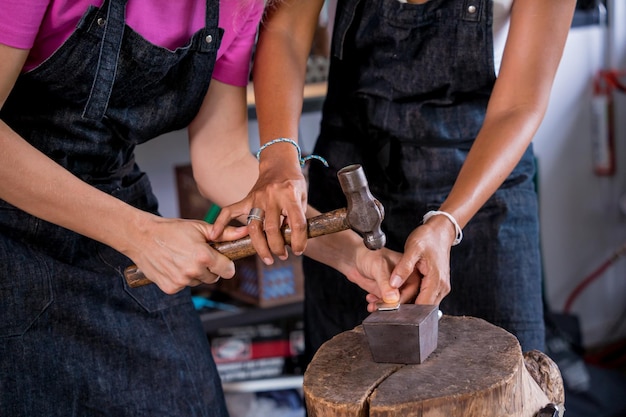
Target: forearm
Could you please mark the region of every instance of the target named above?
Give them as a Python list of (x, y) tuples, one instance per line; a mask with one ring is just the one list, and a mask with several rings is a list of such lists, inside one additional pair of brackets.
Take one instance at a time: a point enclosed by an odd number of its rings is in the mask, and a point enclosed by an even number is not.
[(462, 229), (476, 213), (504, 182), (520, 160), (529, 145), (541, 119), (541, 115), (537, 112), (525, 112), (520, 110), (509, 116), (499, 117), (486, 121), (479, 135), (471, 149), (460, 171), (456, 181), (449, 195), (439, 209), (453, 215)]
[[(247, 136), (242, 137), (246, 143), (246, 147), (236, 146), (231, 147), (225, 146), (215, 146), (203, 155), (192, 151), (192, 163), (194, 176), (199, 190), (203, 196), (219, 206), (226, 206), (241, 200), (250, 192), (258, 177), (258, 162), (247, 146)], [(235, 144), (240, 140), (230, 136), (231, 144)]]
[(540, 0), (515, 0), (511, 14), (510, 29), (500, 71), (489, 102), (484, 123), (471, 149), (448, 198), (440, 209), (450, 212), (463, 227), (505, 180), (514, 168), (531, 142), (546, 112), (551, 90), (568, 35), (575, 6), (575, 0), (558, 0), (547, 2)]
[(248, 124), (245, 88), (224, 83), (214, 79), (211, 83), (202, 107), (188, 128), (191, 161), (195, 181), (201, 194), (219, 206), (226, 206), (241, 200), (249, 193), (258, 177), (258, 163), (250, 150), (248, 138)]
[(302, 95), (305, 79), (307, 62), (322, 2), (315, 0), (304, 2), (282, 0), (269, 8), (260, 29), (259, 39), (257, 45), (253, 70), (253, 79), (261, 145), (277, 137), (289, 137), (297, 140), (298, 127), (303, 101)]
[(0, 198), (37, 217), (107, 244), (122, 252), (129, 250), (133, 245), (133, 235), (143, 228), (147, 227), (147, 223), (156, 216), (143, 212), (85, 183), (33, 147), (20, 137), (3, 122), (0, 122), (0, 194)]
[[(319, 15), (323, 2), (318, 0), (310, 0), (305, 2), (288, 0), (281, 0), (274, 6), (270, 6), (260, 30), (259, 39), (255, 53), (255, 61), (253, 69), (253, 75), (257, 116), (259, 124), (260, 144), (262, 145), (276, 138), (288, 138), (297, 142), (298, 138), (298, 128), (303, 102), (303, 91), (305, 82), (307, 61), (310, 51)], [(267, 167), (275, 167), (278, 160), (283, 167), (288, 164), (294, 169), (296, 149), (288, 143), (280, 143), (265, 149), (260, 160), (262, 173)]]
[(329, 234), (310, 239), (305, 250), (304, 255), (337, 270), (350, 279), (357, 273), (357, 259), (359, 250), (367, 250), (363, 243), (363, 239), (355, 232), (350, 229), (345, 231)]
[[(390, 279), (392, 271), (400, 259), (402, 254), (384, 248), (377, 250), (371, 250), (366, 247), (362, 237), (351, 229), (344, 231), (321, 236), (311, 239), (304, 254), (313, 259), (335, 269), (346, 277), (350, 281), (357, 285), (367, 292), (386, 302), (396, 302), (401, 299), (407, 301), (414, 296), (417, 286), (413, 284), (404, 287), (405, 294), (401, 297), (398, 289), (390, 287)], [(307, 214), (308, 218), (318, 213), (310, 207)], [(373, 303), (368, 309), (375, 309)]]

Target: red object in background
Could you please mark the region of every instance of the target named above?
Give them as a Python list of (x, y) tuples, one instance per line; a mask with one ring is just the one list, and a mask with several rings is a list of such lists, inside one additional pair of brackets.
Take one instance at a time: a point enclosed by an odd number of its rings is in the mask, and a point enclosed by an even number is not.
[(619, 77), (626, 75), (626, 72), (613, 70), (602, 70), (596, 76), (594, 80), (594, 88), (592, 102), (592, 127), (594, 131), (592, 135), (593, 146), (592, 150), (594, 174), (602, 176), (610, 176), (615, 174), (615, 138), (614, 125), (615, 121), (614, 110), (614, 100), (613, 95), (615, 91), (626, 92), (626, 85), (620, 82)]
[(592, 364), (607, 369), (620, 369), (626, 371), (626, 339), (624, 340), (619, 340), (615, 342), (594, 351), (585, 353), (584, 358), (586, 363)]
[(280, 357), (288, 357), (292, 356), (289, 340), (281, 340), (283, 339), (271, 340), (253, 341), (244, 339), (230, 338), (227, 339), (222, 338), (212, 341), (212, 350), (216, 363), (222, 363), (265, 358)]
[(609, 258), (605, 260), (602, 264), (575, 287), (566, 300), (563, 311), (565, 313), (569, 313), (574, 302), (586, 287), (602, 275), (602, 273), (618, 259), (622, 256), (626, 255), (626, 242), (613, 252)]

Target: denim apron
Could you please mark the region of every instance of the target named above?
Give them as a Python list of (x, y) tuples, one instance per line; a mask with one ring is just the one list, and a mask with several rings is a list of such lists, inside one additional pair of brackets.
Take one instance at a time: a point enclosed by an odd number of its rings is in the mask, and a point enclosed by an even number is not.
[[(114, 416), (227, 416), (221, 385), (199, 317), (192, 305), (188, 289), (170, 297), (153, 285), (132, 289), (125, 282), (122, 270), (133, 262), (107, 246), (34, 217), (0, 200), (0, 414), (8, 416)], [(218, 28), (219, 0), (207, 0), (206, 27), (195, 33), (187, 45), (173, 51), (151, 44), (125, 24), (126, 0), (106, 0), (101, 8), (89, 7), (69, 39), (39, 67), (20, 76), (0, 116), (29, 142), (82, 180), (140, 209), (157, 214), (157, 202), (146, 177), (135, 163), (134, 146), (164, 133), (187, 126), (200, 107), (208, 88), (223, 30)]]
[[(384, 229), (391, 249), (402, 251), (408, 234), (416, 228), (427, 211), (438, 209), (448, 194), (483, 122), (489, 97), (495, 80), (492, 38), (492, 2), (488, 0), (431, 0), (424, 4), (408, 4), (393, 0), (338, 0), (327, 97), (324, 104), (321, 130), (314, 152), (328, 159), (331, 170), (312, 163), (309, 169), (309, 203), (324, 212), (347, 204), (336, 178), (337, 170), (349, 164), (362, 163), (373, 193), (385, 207)], [(535, 170), (532, 148), (529, 147), (520, 162), (501, 187), (464, 229), (464, 240), (451, 251), (451, 292), (439, 306), (445, 314), (477, 316), (506, 329), (518, 337), (524, 350), (543, 348), (544, 341), (538, 225), (538, 205), (533, 181)], [(305, 316), (308, 357), (324, 342), (336, 334), (358, 325), (367, 315), (364, 292), (329, 268), (305, 258)]]

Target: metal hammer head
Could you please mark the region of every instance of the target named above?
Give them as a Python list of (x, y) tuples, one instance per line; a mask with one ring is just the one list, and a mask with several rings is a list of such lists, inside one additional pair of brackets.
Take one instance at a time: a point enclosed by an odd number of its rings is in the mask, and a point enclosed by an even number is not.
[(386, 243), (386, 237), (381, 228), (381, 225), (384, 218), (384, 209), (381, 203), (373, 197), (369, 189), (368, 183), (361, 165), (356, 164), (347, 166), (338, 171), (337, 175), (342, 189), (347, 199), (347, 215), (346, 220), (352, 229), (359, 233), (363, 237), (366, 247), (372, 250), (380, 249), (384, 247)]

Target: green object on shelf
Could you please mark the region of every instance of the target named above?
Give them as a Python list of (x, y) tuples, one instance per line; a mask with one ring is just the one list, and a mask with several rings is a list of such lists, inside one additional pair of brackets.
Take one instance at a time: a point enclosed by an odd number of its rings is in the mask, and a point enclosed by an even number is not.
[(241, 310), (236, 306), (231, 304), (220, 302), (215, 301), (205, 297), (199, 296), (192, 296), (192, 300), (195, 310), (201, 310), (202, 308), (206, 308), (229, 311), (238, 312)]
[(215, 204), (212, 204), (205, 216), (204, 219), (207, 223), (213, 224), (216, 219), (218, 216), (221, 210), (221, 208)]

